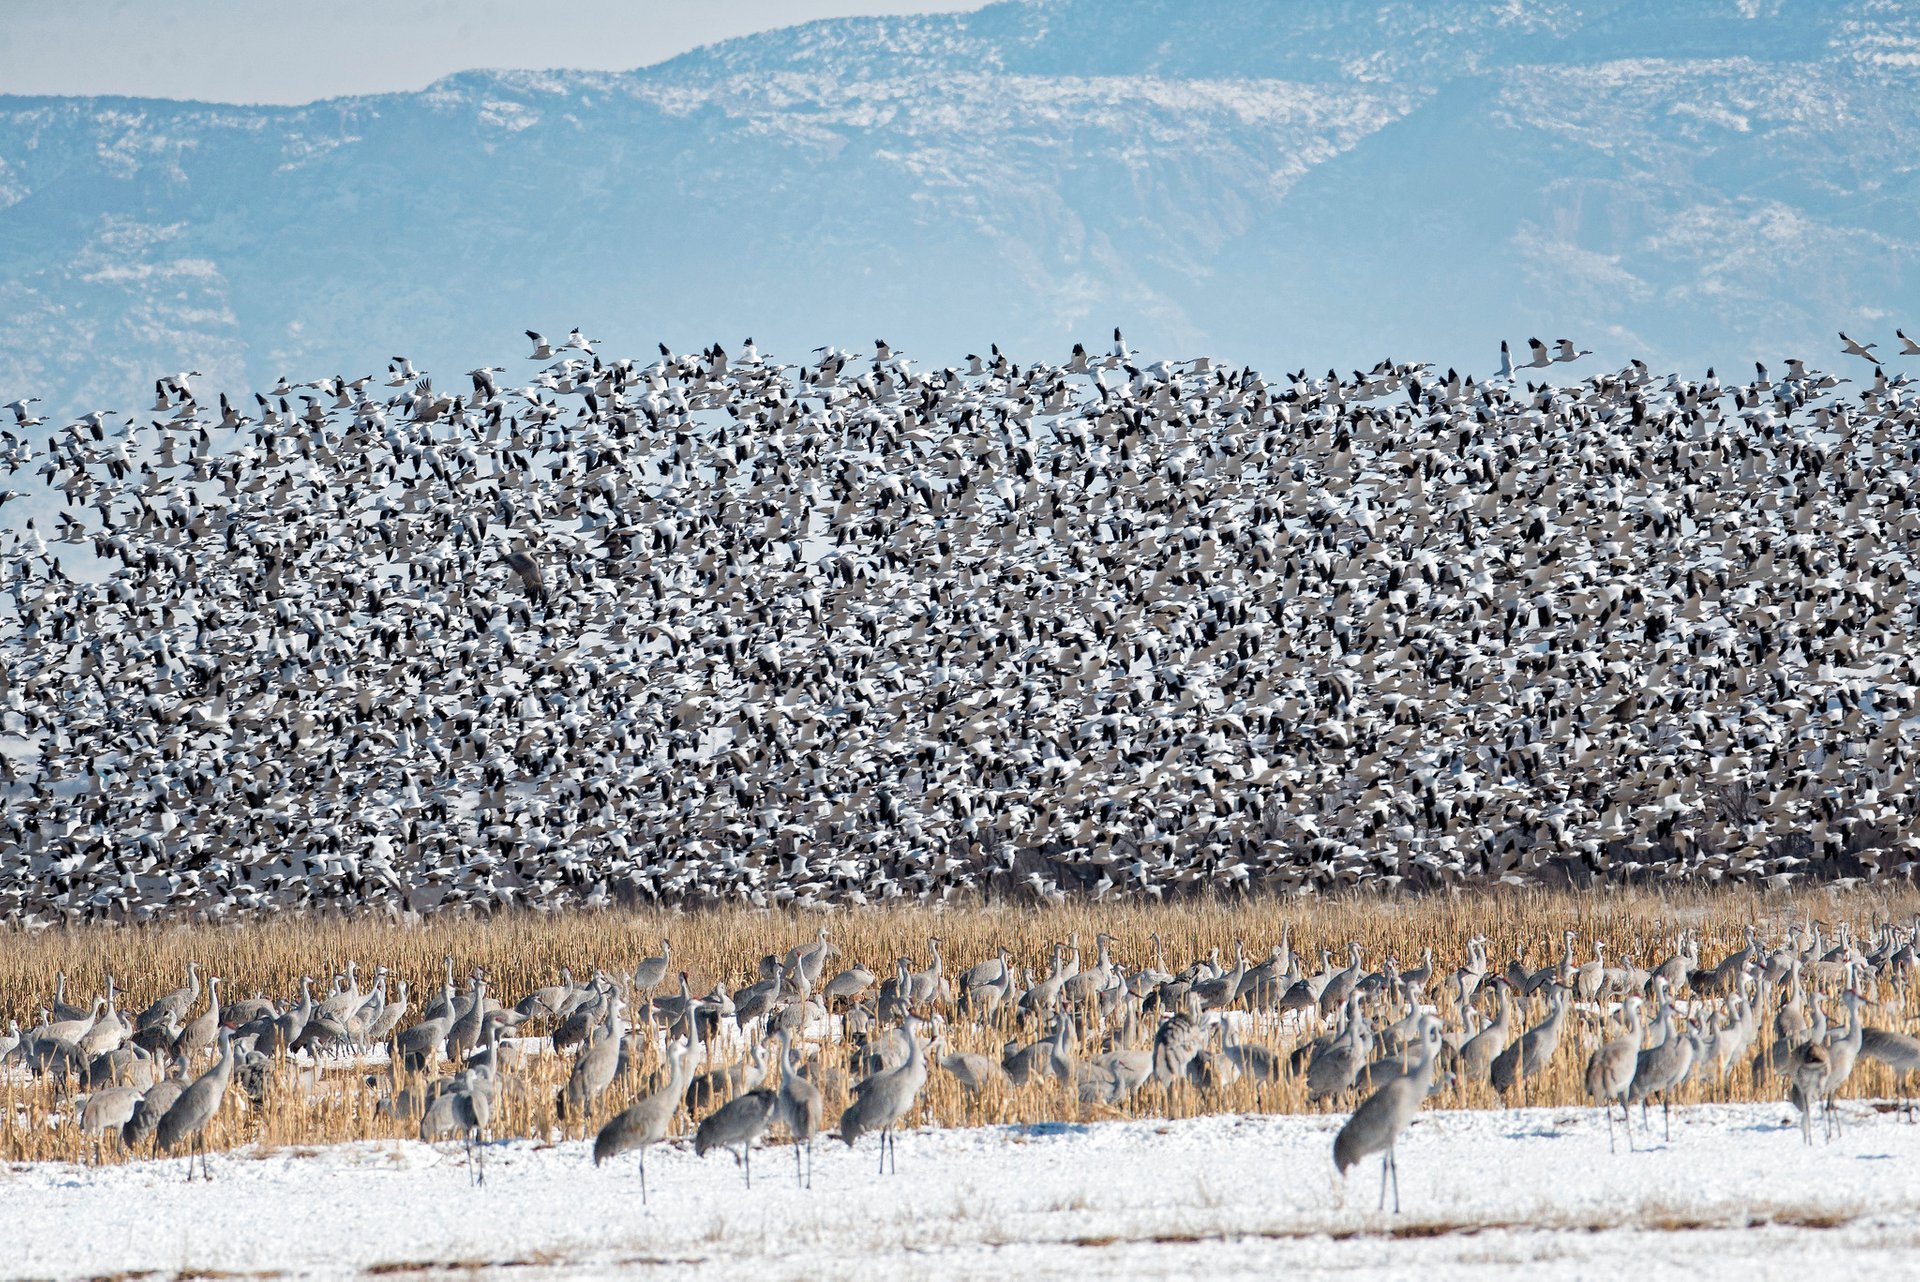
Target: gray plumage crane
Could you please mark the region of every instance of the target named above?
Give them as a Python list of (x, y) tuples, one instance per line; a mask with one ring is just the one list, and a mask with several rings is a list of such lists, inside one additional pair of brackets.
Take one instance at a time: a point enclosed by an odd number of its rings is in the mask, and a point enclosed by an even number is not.
[(1643, 1036), (1641, 1016), (1642, 1002), (1638, 995), (1626, 999), (1623, 1010), (1627, 1030), (1623, 1035), (1605, 1042), (1592, 1053), (1586, 1069), (1585, 1082), (1588, 1093), (1603, 1107), (1607, 1117), (1610, 1152), (1615, 1150), (1610, 1108), (1618, 1102), (1626, 1119), (1630, 1150), (1633, 1146), (1633, 1136), (1626, 1101), (1637, 1067)]
[(1526, 1084), (1549, 1064), (1557, 1051), (1571, 999), (1567, 988), (1555, 984), (1549, 999), (1549, 1012), (1541, 1022), (1526, 1031), (1495, 1058), (1490, 1075), (1492, 1086), (1504, 1096), (1517, 1084), (1521, 1086), (1525, 1103)]
[(838, 1135), (851, 1148), (862, 1135), (878, 1131), (881, 1138), (880, 1169), (883, 1173), (888, 1169), (891, 1154), (892, 1168), (898, 1172), (893, 1129), (912, 1107), (925, 1083), (927, 1072), (923, 1049), (916, 1031), (923, 1021), (910, 1016), (905, 1024), (909, 1047), (907, 1061), (895, 1068), (874, 1073), (854, 1086), (855, 1097), (840, 1117)]
[(1475, 1083), (1490, 1083), (1492, 1062), (1506, 1050), (1512, 1035), (1513, 1011), (1510, 995), (1511, 983), (1502, 975), (1497, 975), (1490, 981), (1497, 995), (1498, 1013), (1495, 1019), (1461, 1046), (1458, 1055), (1459, 1073), (1464, 1081)]
[(1657, 978), (1655, 984), (1660, 1006), (1655, 1026), (1659, 1031), (1660, 1041), (1639, 1051), (1628, 1098), (1643, 1103), (1643, 1126), (1647, 1125), (1647, 1102), (1653, 1094), (1660, 1094), (1663, 1107), (1663, 1134), (1665, 1141), (1671, 1142), (1670, 1113), (1671, 1092), (1686, 1079), (1693, 1066), (1695, 1046), (1684, 1025), (1676, 1024), (1665, 981)]
[(501, 561), (519, 577), (528, 598), (534, 605), (544, 608), (547, 601), (547, 591), (540, 563), (532, 557), (524, 544), (517, 544), (501, 555)]
[(782, 1034), (780, 1048), (781, 1078), (777, 1101), (778, 1120), (788, 1131), (794, 1142), (796, 1166), (796, 1182), (801, 1183), (801, 1149), (805, 1150), (805, 1187), (811, 1188), (814, 1139), (821, 1129), (824, 1118), (824, 1103), (820, 1090), (796, 1070), (797, 1057), (787, 1036)]
[(563, 1119), (573, 1116), (585, 1117), (612, 1082), (618, 1070), (621, 1049), (628, 1027), (622, 1015), (623, 1001), (615, 995), (608, 1003), (605, 1023), (577, 1056), (568, 1082), (558, 1095), (558, 1110)]
[(1789, 1097), (1800, 1113), (1803, 1142), (1810, 1147), (1813, 1143), (1810, 1120), (1812, 1111), (1819, 1099), (1831, 1067), (1828, 1049), (1824, 1043), (1818, 1040), (1809, 1042), (1794, 1051), (1789, 1066), (1790, 1084)]
[(222, 981), (217, 975), (207, 980), (208, 1006), (202, 1013), (182, 1028), (175, 1042), (174, 1053), (190, 1061), (202, 1052), (214, 1046), (220, 1026), (219, 988)]
[(1209, 1037), (1207, 1021), (1201, 1010), (1200, 996), (1189, 992), (1184, 999), (1183, 1008), (1164, 1021), (1156, 1032), (1153, 1048), (1153, 1081), (1170, 1091), (1174, 1082), (1185, 1080), (1189, 1063)]
[(407, 1071), (420, 1071), (442, 1053), (450, 1030), (458, 1017), (453, 1007), (453, 984), (449, 978), (444, 987), (444, 1003), (437, 1015), (429, 1013), (425, 1018), (397, 1034), (392, 1041), (393, 1058)]
[(1440, 1044), (1440, 1023), (1430, 1015), (1420, 1022), (1420, 1053), (1405, 1073), (1388, 1081), (1364, 1100), (1336, 1135), (1333, 1153), (1336, 1167), (1341, 1175), (1363, 1158), (1377, 1152), (1382, 1154), (1380, 1210), (1385, 1208), (1387, 1186), (1391, 1175), (1395, 1214), (1400, 1213), (1396, 1148), (1399, 1136), (1418, 1111), (1431, 1087)]
[(448, 1086), (430, 1101), (423, 1115), (419, 1132), (422, 1140), (429, 1143), (457, 1136), (462, 1139), (470, 1181), (476, 1185), (484, 1185), (485, 1173), (483, 1137), (491, 1123), (499, 1082), (493, 1063), (497, 1060), (498, 1025), (488, 1020), (488, 1054), (485, 1066), (468, 1068), (448, 1081)]
[(176, 1060), (169, 1074), (146, 1091), (121, 1131), (122, 1144), (130, 1150), (136, 1149), (153, 1135), (160, 1121), (190, 1084)]
[(687, 1043), (678, 1040), (666, 1048), (668, 1076), (664, 1085), (651, 1093), (641, 1097), (606, 1123), (596, 1135), (592, 1157), (596, 1166), (624, 1152), (638, 1151), (643, 1206), (647, 1200), (645, 1153), (647, 1148), (664, 1140), (677, 1113), (691, 1069), (691, 1060)]
[[(1920, 1040), (1909, 1035), (1868, 1025), (1863, 1030), (1860, 1054), (1888, 1065), (1893, 1072), (1897, 1089), (1905, 1102), (1905, 1083), (1907, 1075), (1920, 1069)], [(1911, 1117), (1911, 1106), (1909, 1102), (1908, 1110)]]
[(196, 963), (189, 961), (188, 966), (188, 984), (159, 997), (136, 1017), (136, 1028), (143, 1028), (159, 1025), (177, 1025), (200, 995), (201, 986)]
[(672, 969), (672, 957), (670, 941), (663, 937), (661, 941), (661, 955), (643, 959), (635, 968), (632, 977), (632, 986), (635, 992), (648, 997), (666, 978)]
[(131, 1086), (116, 1086), (95, 1090), (86, 1097), (79, 1114), (79, 1129), (94, 1140), (94, 1158), (96, 1166), (102, 1159), (102, 1142), (107, 1131), (124, 1136), (126, 1124), (132, 1119), (145, 1092), (142, 1088)]
[(751, 1171), (750, 1156), (753, 1145), (769, 1130), (777, 1116), (778, 1098), (776, 1091), (763, 1088), (746, 1092), (729, 1101), (701, 1122), (696, 1131), (694, 1145), (696, 1156), (702, 1156), (717, 1147), (729, 1149), (743, 1168), (747, 1187), (751, 1188)]
[[(190, 1137), (201, 1163), (203, 1178), (211, 1179), (205, 1156), (205, 1129), (218, 1112), (231, 1079), (234, 1063), (234, 1053), (230, 1033), (223, 1028), (218, 1035), (220, 1057), (210, 1068), (188, 1085), (160, 1119), (156, 1129), (156, 1141), (160, 1150), (169, 1151)], [(193, 1162), (190, 1154), (187, 1167), (188, 1182), (193, 1179)]]

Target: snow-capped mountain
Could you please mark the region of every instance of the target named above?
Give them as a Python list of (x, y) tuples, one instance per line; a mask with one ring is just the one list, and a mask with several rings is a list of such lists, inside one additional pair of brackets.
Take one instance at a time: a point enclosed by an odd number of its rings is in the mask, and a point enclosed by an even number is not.
[(560, 334), (576, 324), (630, 353), (754, 337), (777, 351), (876, 338), (940, 364), (997, 341), (1020, 357), (1054, 356), (1119, 324), (1139, 348), (1172, 357), (1205, 350), (1266, 368), (1367, 364), (1387, 353), (1488, 369), (1499, 338), (1570, 335), (1610, 364), (1640, 355), (1659, 368), (1799, 355), (1837, 366), (1835, 328), (1884, 334), (1920, 318), (1920, 13), (1901, 0), (1513, 0), (1509, 3), (1366, 3), (1361, 0), (1017, 0), (966, 15), (824, 22), (726, 43), (632, 74), (468, 72), (419, 92), (262, 108), (142, 100), (0, 98), (0, 401), (37, 392), (52, 413), (127, 406), (156, 374), (198, 368), (207, 386), (244, 390), (296, 370), (368, 371), (402, 351), (426, 369), (459, 374), (526, 326)]

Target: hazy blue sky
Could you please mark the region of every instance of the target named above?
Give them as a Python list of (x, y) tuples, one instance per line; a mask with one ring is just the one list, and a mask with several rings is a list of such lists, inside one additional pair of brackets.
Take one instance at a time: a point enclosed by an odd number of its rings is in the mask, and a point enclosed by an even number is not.
[(531, 0), (328, 0), (312, 3), (239, 0), (0, 0), (0, 92), (23, 94), (115, 94), (255, 103), (297, 103), (330, 96), (416, 89), (452, 72), (478, 67), (623, 69), (654, 63), (705, 43), (819, 18), (867, 14), (965, 10), (980, 7), (980, 0), (579, 0), (555, 6)]

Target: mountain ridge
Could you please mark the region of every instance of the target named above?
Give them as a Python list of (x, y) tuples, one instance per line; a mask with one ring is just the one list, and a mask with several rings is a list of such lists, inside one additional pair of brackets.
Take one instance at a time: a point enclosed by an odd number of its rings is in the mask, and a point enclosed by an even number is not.
[(1044, 357), (1120, 324), (1141, 347), (1276, 366), (1349, 367), (1395, 351), (1486, 370), (1499, 337), (1573, 333), (1612, 362), (1639, 355), (1664, 368), (1828, 353), (1836, 327), (1893, 328), (1920, 275), (1920, 19), (1875, 0), (1839, 5), (1730, 3), (1473, 5), (1014, 2), (960, 15), (837, 19), (711, 45), (637, 72), (463, 72), (418, 91), (267, 108), (130, 99), (0, 99), (0, 399), (36, 393), (58, 414), (132, 405), (156, 374), (194, 367), (236, 393), (296, 368), (374, 369), (401, 350), (429, 369), (475, 364), (518, 329), (585, 326), (634, 351), (756, 336), (785, 350), (887, 337), (940, 364), (990, 343)]

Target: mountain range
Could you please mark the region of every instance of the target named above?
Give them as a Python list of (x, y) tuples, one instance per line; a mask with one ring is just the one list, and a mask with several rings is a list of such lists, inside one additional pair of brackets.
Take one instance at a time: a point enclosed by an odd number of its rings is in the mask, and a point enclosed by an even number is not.
[(968, 14), (826, 21), (727, 42), (631, 73), (463, 73), (416, 92), (267, 107), (109, 98), (0, 98), (0, 401), (37, 393), (51, 416), (138, 405), (156, 374), (197, 368), (208, 386), (243, 392), (299, 371), (380, 369), (396, 353), (448, 378), (480, 364), (526, 365), (519, 331), (582, 328), (631, 354), (744, 340), (791, 359), (822, 343), (863, 350), (876, 336), (937, 365), (997, 342), (1017, 359), (1059, 359), (1074, 340), (1103, 345), (1117, 324), (1137, 349), (1170, 358), (1206, 353), (1265, 369), (1368, 365), (1385, 355), (1490, 370), (1500, 338), (1569, 336), (1613, 365), (1637, 355), (1661, 370), (1797, 355), (1835, 367), (1840, 328), (1889, 343), (1894, 326), (1920, 322), (1920, 8), (1897, 0), (1512, 0), (1509, 4), (1340, 0), (1010, 0)]

